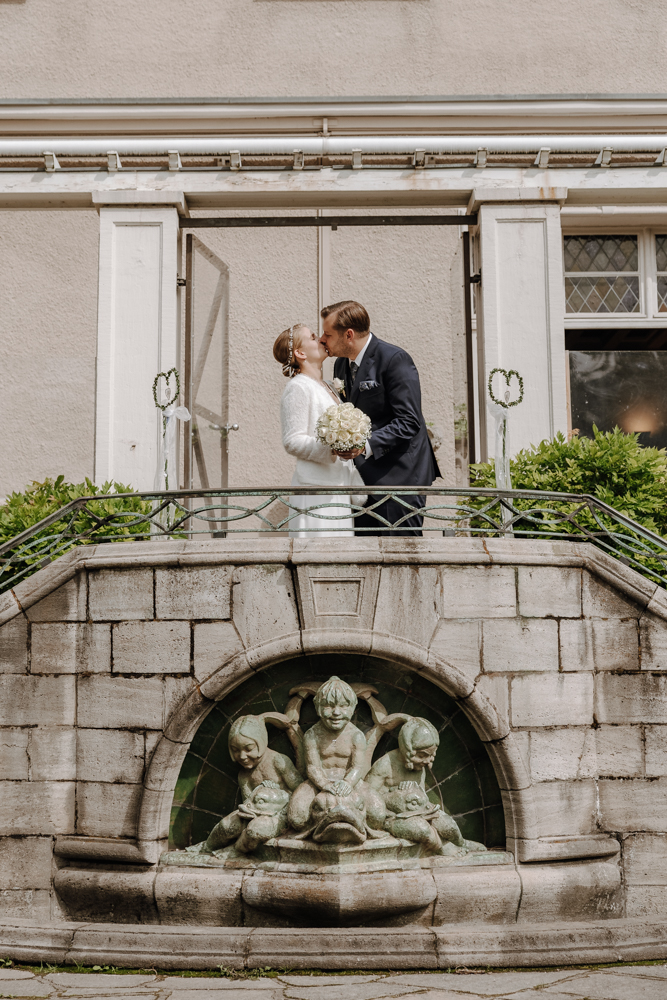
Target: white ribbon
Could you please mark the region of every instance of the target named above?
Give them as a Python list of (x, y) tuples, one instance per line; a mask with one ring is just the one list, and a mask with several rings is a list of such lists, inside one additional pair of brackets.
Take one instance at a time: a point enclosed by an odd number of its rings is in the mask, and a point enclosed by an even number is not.
[[(496, 403), (489, 403), (489, 409), (496, 422), (495, 433), (495, 477), (497, 489), (506, 490), (512, 490), (510, 466), (509, 414), (509, 409)], [(512, 518), (511, 512), (501, 504), (500, 514), (503, 524), (507, 524)], [(507, 534), (513, 535), (513, 528), (508, 528)], [(509, 392), (505, 392), (505, 399), (509, 400)]]
[(154, 485), (155, 490), (162, 491), (178, 488), (177, 439), (178, 422), (185, 422), (191, 419), (190, 413), (185, 406), (176, 406), (172, 401), (162, 412), (162, 432), (158, 452), (158, 459)]
[(512, 490), (510, 466), (510, 447), (508, 418), (509, 414), (508, 408), (490, 402), (489, 409), (495, 420), (495, 476), (497, 489)]

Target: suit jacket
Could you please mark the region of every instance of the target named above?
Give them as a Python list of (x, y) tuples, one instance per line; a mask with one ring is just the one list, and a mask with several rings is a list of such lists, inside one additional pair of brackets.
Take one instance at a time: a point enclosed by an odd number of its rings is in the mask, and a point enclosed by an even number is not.
[(348, 358), (337, 358), (334, 367), (334, 376), (345, 381), (345, 401), (351, 402), (371, 418), (372, 430), (369, 441), (373, 456), (366, 459), (361, 456), (354, 460), (366, 485), (406, 486), (410, 485), (429, 486), (440, 473), (427, 431), (421, 408), (421, 394), (419, 376), (413, 360), (403, 349), (373, 337), (367, 348), (353, 385), (351, 384)]

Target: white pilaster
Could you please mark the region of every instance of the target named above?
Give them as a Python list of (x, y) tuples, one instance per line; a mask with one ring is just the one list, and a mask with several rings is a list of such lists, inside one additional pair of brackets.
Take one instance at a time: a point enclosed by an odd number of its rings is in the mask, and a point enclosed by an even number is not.
[(159, 412), (154, 405), (152, 387), (156, 373), (178, 366), (180, 355), (177, 300), (178, 212), (176, 207), (126, 207), (119, 205), (100, 208), (100, 233), (95, 457), (95, 480), (98, 485), (111, 479), (139, 490), (153, 489), (160, 427)]
[(517, 370), (524, 378), (525, 394), (521, 405), (510, 409), (510, 445), (513, 453), (567, 429), (567, 413), (564, 335), (564, 296), (560, 208), (557, 203), (546, 201), (534, 204), (496, 203), (500, 192), (496, 192), (492, 203), (483, 203), (482, 196), (475, 192), (478, 200), (481, 277), (481, 287), (478, 299), (478, 365), (480, 389), (484, 403), (480, 408), (480, 439), (484, 458), (494, 456), (494, 425), (487, 412), (488, 396), (487, 384), (490, 371), (496, 367)]

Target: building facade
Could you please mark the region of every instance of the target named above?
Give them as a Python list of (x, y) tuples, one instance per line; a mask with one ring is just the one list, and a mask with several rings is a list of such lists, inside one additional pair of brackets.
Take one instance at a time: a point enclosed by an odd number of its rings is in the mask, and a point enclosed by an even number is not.
[[(52, 0), (0, 3), (0, 247), (5, 427), (0, 495), (47, 476), (117, 481), (141, 490), (154, 487), (160, 421), (151, 393), (155, 375), (176, 366), (195, 419), (181, 440), (182, 485), (286, 485), (293, 465), (281, 450), (278, 409), (284, 382), (270, 351), (276, 333), (297, 320), (315, 326), (320, 306), (347, 296), (365, 302), (376, 334), (411, 351), (422, 375), (424, 415), (442, 441), (438, 456), (445, 486), (466, 482), (466, 461), (494, 454), (494, 430), (488, 407), (487, 379), (494, 367), (521, 372), (526, 396), (509, 418), (513, 450), (574, 429), (590, 435), (593, 425), (639, 431), (645, 443), (666, 444), (662, 349), (667, 320), (667, 98), (659, 96), (663, 28), (647, 31), (646, 10), (617, 0), (606, 7), (604, 22), (568, 1), (556, 13), (544, 3), (470, 6), (436, 0), (273, 0), (160, 4), (160, 10), (92, 1), (64, 10)], [(308, 217), (318, 225), (187, 228), (201, 218), (257, 219)], [(371, 225), (390, 216), (448, 217), (453, 225)], [(363, 215), (363, 226), (320, 224), (331, 215)]]

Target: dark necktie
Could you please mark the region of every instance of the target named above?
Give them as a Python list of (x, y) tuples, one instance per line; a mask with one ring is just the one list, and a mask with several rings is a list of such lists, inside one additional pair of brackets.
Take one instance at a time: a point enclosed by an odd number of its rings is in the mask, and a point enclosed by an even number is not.
[(359, 367), (357, 363), (351, 360), (349, 364), (350, 372), (350, 378), (351, 384), (355, 384), (354, 383)]

